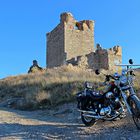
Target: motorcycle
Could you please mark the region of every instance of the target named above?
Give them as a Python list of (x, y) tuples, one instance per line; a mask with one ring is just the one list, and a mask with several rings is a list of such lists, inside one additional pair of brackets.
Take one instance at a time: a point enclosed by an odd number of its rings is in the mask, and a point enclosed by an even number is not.
[[(126, 68), (124, 71), (123, 69), (121, 74), (116, 73), (113, 75), (106, 75), (104, 74), (106, 78), (104, 83), (108, 83), (104, 86), (106, 87), (103, 93), (99, 92), (93, 89), (93, 88), (89, 82), (85, 82), (85, 89), (82, 91), (76, 94), (77, 99), (78, 103), (77, 106), (78, 110), (81, 114), (81, 118), (83, 123), (87, 126), (91, 126), (95, 124), (97, 120), (112, 121), (116, 119), (117, 118), (121, 118), (125, 113), (125, 108), (127, 108), (127, 110), (132, 117), (135, 124), (138, 129), (140, 129), (140, 101), (136, 94), (133, 86), (134, 84), (133, 83), (135, 75), (134, 70), (131, 66), (140, 66), (138, 65), (133, 65), (133, 62), (131, 58), (128, 65), (116, 65), (119, 66), (125, 66)], [(99, 69), (94, 72), (98, 75), (100, 74)]]

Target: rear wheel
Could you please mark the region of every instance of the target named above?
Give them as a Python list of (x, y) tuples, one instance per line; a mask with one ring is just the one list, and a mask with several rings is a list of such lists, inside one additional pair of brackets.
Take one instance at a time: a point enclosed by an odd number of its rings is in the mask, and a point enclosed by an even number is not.
[(132, 114), (133, 114), (132, 117), (135, 124), (138, 130), (139, 129), (140, 131), (140, 113), (136, 103), (135, 102), (135, 101), (130, 98), (129, 99), (129, 104), (131, 108)]
[(81, 118), (83, 123), (87, 126), (93, 126), (95, 124), (96, 120), (95, 119), (90, 117), (84, 116), (84, 113), (81, 113)]

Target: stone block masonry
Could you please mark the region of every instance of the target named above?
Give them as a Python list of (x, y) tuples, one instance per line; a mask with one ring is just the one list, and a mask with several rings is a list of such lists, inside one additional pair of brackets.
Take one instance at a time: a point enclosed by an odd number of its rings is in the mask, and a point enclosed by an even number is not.
[(122, 48), (118, 46), (116, 46), (108, 50), (104, 49), (98, 44), (97, 45), (95, 50), (94, 45), (94, 21), (90, 20), (85, 20), (79, 21), (75, 20), (72, 14), (70, 13), (62, 13), (60, 16), (60, 23), (51, 32), (47, 33), (47, 49), (46, 66), (50, 68), (64, 65), (65, 64), (72, 63), (70, 64), (76, 65), (80, 67), (89, 68), (112, 70), (115, 70), (116, 68), (114, 65), (122, 62)]

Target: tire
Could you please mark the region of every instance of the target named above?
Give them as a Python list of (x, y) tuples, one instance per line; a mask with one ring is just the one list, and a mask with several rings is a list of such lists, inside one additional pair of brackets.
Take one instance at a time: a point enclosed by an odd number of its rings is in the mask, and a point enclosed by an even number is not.
[(94, 118), (87, 117), (83, 116), (83, 113), (81, 113), (81, 117), (82, 121), (85, 125), (86, 126), (88, 126), (89, 127), (94, 125), (96, 121)]
[(135, 124), (138, 130), (140, 130), (140, 117), (137, 117), (133, 115), (132, 117)]
[(136, 100), (134, 100), (131, 98), (129, 98), (129, 104), (131, 108), (132, 113), (132, 117), (135, 124), (138, 130), (140, 130), (140, 112), (138, 106), (135, 101)]
[(138, 98), (134, 96), (135, 97), (129, 97), (128, 100), (127, 100), (130, 107), (133, 115), (139, 117), (140, 117), (140, 102)]

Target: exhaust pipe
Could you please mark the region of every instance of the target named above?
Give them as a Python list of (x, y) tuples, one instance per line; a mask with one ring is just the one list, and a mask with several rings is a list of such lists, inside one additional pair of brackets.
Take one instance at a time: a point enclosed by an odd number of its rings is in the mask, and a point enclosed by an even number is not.
[(107, 116), (103, 116), (97, 115), (95, 112), (91, 111), (79, 110), (77, 111), (84, 113), (82, 114), (85, 118), (86, 117), (97, 119), (105, 119), (107, 121), (111, 121), (119, 116), (122, 112), (121, 112), (117, 115), (113, 117), (109, 118)]
[(81, 112), (85, 114), (82, 114), (83, 116), (97, 119), (103, 119), (105, 117), (103, 116), (97, 115), (96, 112), (91, 111), (79, 110), (77, 111)]
[(84, 113), (90, 114), (94, 114), (95, 116), (96, 112), (92, 111), (79, 110), (78, 108), (78, 111)]
[(97, 119), (103, 119), (105, 117), (102, 116), (97, 115), (99, 116), (96, 115), (96, 116), (88, 114), (81, 114), (85, 117), (87, 117)]

